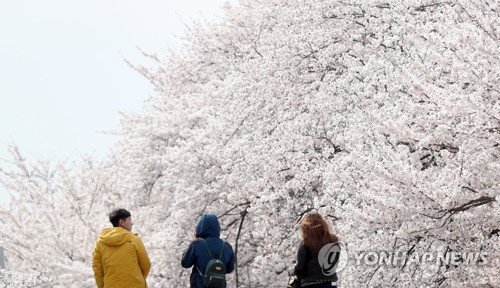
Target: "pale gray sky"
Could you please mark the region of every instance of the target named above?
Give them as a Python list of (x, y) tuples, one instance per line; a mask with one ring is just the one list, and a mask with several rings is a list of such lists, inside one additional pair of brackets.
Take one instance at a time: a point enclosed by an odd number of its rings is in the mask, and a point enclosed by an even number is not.
[[(7, 144), (16, 144), (24, 155), (30, 158), (52, 159), (56, 161), (77, 158), (83, 154), (103, 158), (116, 139), (101, 132), (117, 128), (120, 118), (119, 111), (139, 111), (148, 95), (153, 92), (149, 82), (123, 62), (124, 58), (139, 64), (150, 64), (138, 51), (136, 46), (148, 52), (165, 54), (168, 48), (179, 49), (180, 41), (176, 36), (181, 36), (185, 29), (184, 23), (190, 23), (195, 19), (217, 19), (223, 14), (223, 6), (226, 0), (149, 0), (137, 1), (127, 0), (85, 1), (49, 0), (0, 1), (0, 158), (8, 158)], [(8, 202), (8, 194), (0, 188), (0, 203)], [(237, 0), (228, 1), (235, 4)]]

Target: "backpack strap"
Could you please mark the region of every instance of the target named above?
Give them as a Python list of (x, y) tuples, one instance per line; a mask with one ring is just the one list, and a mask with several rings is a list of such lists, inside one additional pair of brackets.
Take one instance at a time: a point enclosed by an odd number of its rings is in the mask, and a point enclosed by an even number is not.
[(203, 241), (207, 250), (209, 255), (209, 259), (213, 258), (212, 257), (209, 247), (206, 241), (204, 240), (206, 239), (201, 238)]
[[(204, 240), (206, 239), (201, 238), (201, 239), (204, 243), (206, 248), (209, 255), (209, 259), (211, 259), (212, 258), (210, 250), (206, 241)], [(202, 273), (197, 265), (196, 266), (195, 264), (196, 268), (201, 276), (203, 276), (203, 273)]]
[(221, 249), (219, 253), (219, 260), (223, 259), (222, 258), (222, 256), (225, 244), (225, 240), (222, 240), (222, 245)]
[[(222, 258), (222, 256), (225, 244), (225, 240), (222, 240), (222, 244), (221, 249), (219, 253), (219, 258), (217, 259), (221, 260)], [(210, 260), (212, 257), (212, 256), (208, 245), (206, 241), (202, 237), (202, 239), (205, 244), (205, 246), (208, 252), (209, 256)]]

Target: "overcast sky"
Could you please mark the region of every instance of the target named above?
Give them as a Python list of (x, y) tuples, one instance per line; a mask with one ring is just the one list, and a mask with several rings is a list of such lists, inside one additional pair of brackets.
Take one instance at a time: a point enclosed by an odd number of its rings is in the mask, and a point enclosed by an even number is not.
[[(184, 23), (190, 23), (195, 19), (215, 20), (223, 14), (223, 6), (226, 0), (154, 0), (134, 1), (130, 0), (82, 1), (52, 0), (0, 1), (0, 158), (9, 158), (7, 146), (15, 143), (27, 158), (38, 158), (55, 160), (76, 159), (82, 155), (92, 155), (100, 158), (104, 157), (117, 138), (101, 133), (116, 128), (120, 120), (119, 111), (140, 111), (144, 101), (152, 92), (152, 88), (146, 80), (126, 64), (123, 59), (127, 59), (134, 63), (150, 64), (138, 51), (137, 46), (147, 52), (166, 53), (168, 47), (176, 50), (181, 47), (179, 38), (185, 30)], [(7, 192), (0, 188), (0, 202), (6, 202), (8, 198)]]

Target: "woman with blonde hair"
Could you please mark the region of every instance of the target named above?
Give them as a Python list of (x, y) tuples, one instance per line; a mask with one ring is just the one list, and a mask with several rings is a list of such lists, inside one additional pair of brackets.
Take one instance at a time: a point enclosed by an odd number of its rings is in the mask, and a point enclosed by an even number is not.
[(314, 288), (321, 288), (325, 287), (332, 288), (336, 288), (338, 279), (334, 269), (339, 258), (332, 258), (327, 255), (319, 255), (322, 254), (331, 254), (331, 247), (338, 242), (339, 238), (334, 233), (322, 215), (315, 212), (311, 212), (306, 215), (302, 221), (300, 227), (303, 241), (300, 244), (297, 255), (297, 262), (294, 271), (294, 275), (300, 279), (301, 287)]

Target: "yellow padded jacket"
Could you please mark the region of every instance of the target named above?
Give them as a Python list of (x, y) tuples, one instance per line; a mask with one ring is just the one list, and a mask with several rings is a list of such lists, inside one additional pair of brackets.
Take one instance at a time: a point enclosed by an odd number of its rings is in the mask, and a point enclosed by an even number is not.
[(96, 283), (98, 288), (143, 288), (147, 287), (146, 278), (150, 270), (151, 263), (149, 257), (142, 241), (137, 235), (127, 230), (120, 227), (105, 228), (101, 233), (96, 243), (93, 255), (93, 262), (92, 264)]

